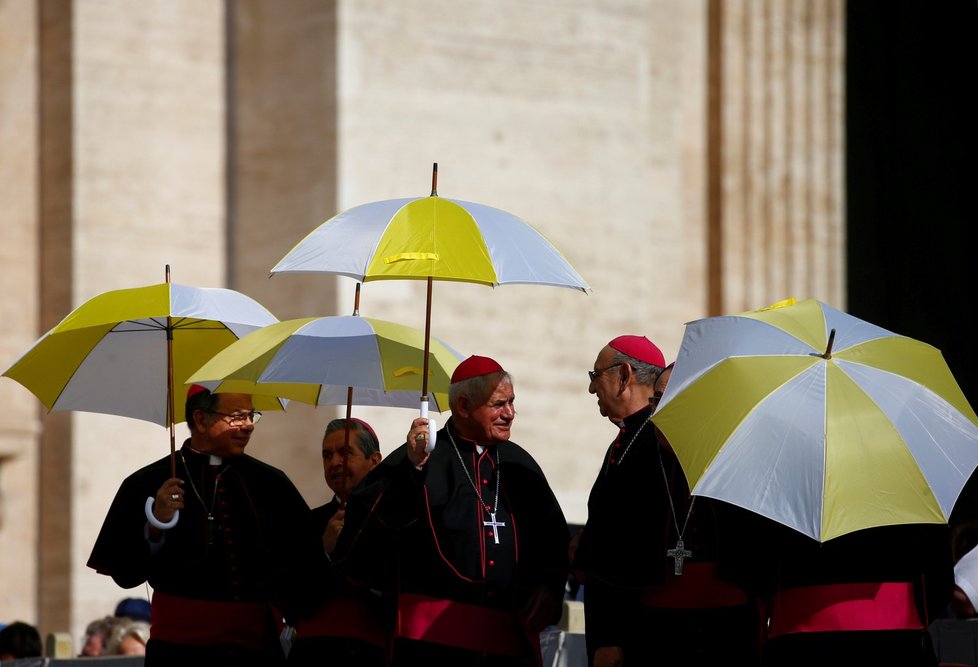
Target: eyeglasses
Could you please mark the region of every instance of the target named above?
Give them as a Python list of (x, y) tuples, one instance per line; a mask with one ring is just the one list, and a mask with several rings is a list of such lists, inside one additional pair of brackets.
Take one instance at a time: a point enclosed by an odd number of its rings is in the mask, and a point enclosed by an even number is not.
[(211, 414), (213, 414), (228, 418), (228, 424), (233, 427), (243, 426), (247, 419), (251, 421), (253, 425), (258, 423), (262, 416), (261, 412), (252, 410), (248, 412), (241, 412), (230, 414), (214, 411), (207, 411)]
[(600, 375), (606, 371), (622, 365), (625, 362), (620, 362), (604, 368), (595, 370), (589, 370), (588, 373), (591, 383), (600, 376)]

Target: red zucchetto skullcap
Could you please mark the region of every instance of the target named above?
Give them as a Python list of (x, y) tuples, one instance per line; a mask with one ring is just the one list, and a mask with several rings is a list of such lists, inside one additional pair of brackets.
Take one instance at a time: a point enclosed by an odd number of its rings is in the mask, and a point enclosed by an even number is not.
[(468, 358), (459, 364), (453, 373), (451, 379), (452, 384), (480, 376), (503, 371), (503, 368), (493, 359), (486, 357), (473, 355)]
[(355, 417), (351, 417), (350, 421), (358, 424), (371, 434), (374, 440), (379, 443), (379, 439), (376, 433), (372, 427), (365, 421), (361, 419)]
[(608, 345), (614, 349), (639, 361), (651, 364), (660, 367), (664, 367), (665, 363), (664, 356), (657, 346), (644, 336), (632, 335), (622, 335), (610, 341)]
[(201, 385), (197, 384), (192, 384), (188, 390), (186, 399), (187, 397), (188, 401), (190, 398), (203, 391), (207, 391), (207, 388)]

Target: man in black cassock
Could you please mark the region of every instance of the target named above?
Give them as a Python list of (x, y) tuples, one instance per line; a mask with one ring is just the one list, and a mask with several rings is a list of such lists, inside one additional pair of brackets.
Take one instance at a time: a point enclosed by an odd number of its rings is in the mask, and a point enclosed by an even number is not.
[(308, 575), (300, 578), (311, 593), (302, 597), (305, 604), (295, 612), (296, 636), (288, 656), (289, 667), (328, 665), (332, 667), (382, 667), (386, 665), (389, 637), (383, 602), (376, 593), (362, 586), (356, 586), (332, 570), (330, 558), (345, 522), (345, 505), (351, 492), (382, 459), (378, 438), (372, 427), (362, 419), (333, 419), (327, 424), (322, 443), (322, 458), (325, 482), (335, 495), (329, 502), (310, 510), (311, 533), (321, 538), (309, 549)]
[(950, 529), (945, 524), (914, 524), (885, 526), (857, 531), (821, 543), (796, 530), (771, 521), (751, 541), (759, 545), (757, 565), (761, 572), (758, 581), (768, 581), (769, 626), (763, 664), (767, 667), (812, 667), (829, 664), (835, 667), (854, 667), (866, 665), (895, 665), (905, 667), (936, 667), (938, 663), (927, 627), (949, 605), (954, 587)]
[[(175, 477), (171, 477), (170, 456), (134, 472), (122, 484), (110, 508), (87, 564), (125, 589), (148, 583), (154, 589), (151, 612), (151, 633), (144, 662), (149, 667), (156, 665), (193, 664), (262, 666), (284, 664), (285, 656), (279, 640), (282, 618), (279, 608), (287, 604), (285, 582), (293, 556), (307, 539), (303, 534), (308, 505), (283, 472), (243, 453), (261, 413), (255, 412), (249, 394), (213, 394), (196, 384), (187, 392), (186, 419), (192, 435), (177, 453)], [(178, 522), (171, 524), (178, 510)]]
[(611, 340), (597, 355), (588, 390), (597, 396), (600, 413), (619, 426), (619, 433), (607, 452), (588, 500), (588, 520), (572, 546), (572, 568), (584, 584), (585, 632), (590, 666), (610, 667), (659, 664), (705, 665), (724, 664), (750, 665), (756, 663), (759, 650), (758, 608), (739, 580), (728, 532), (736, 530), (734, 508), (702, 498), (691, 499), (685, 476), (672, 449), (649, 419), (669, 373), (660, 350), (644, 336), (624, 335)]
[(567, 571), (568, 525), (543, 473), (531, 456), (510, 440), (515, 398), (511, 376), (493, 359), (474, 356), (463, 361), (453, 374), (449, 395), (451, 418), (437, 434), (437, 447), (426, 453), (428, 419), (414, 419), (406, 442), (380, 464), (350, 496), (334, 562), (353, 578), (394, 594), (397, 601), (392, 660), (394, 665), (522, 666), (540, 664), (539, 632), (559, 620)]

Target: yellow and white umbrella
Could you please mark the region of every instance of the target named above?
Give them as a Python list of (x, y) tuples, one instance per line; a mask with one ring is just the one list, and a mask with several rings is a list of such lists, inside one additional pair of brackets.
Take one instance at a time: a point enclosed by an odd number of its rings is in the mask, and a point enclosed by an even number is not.
[[(49, 411), (82, 411), (129, 417), (169, 427), (171, 460), (173, 470), (175, 447), (174, 424), (184, 421), (185, 381), (189, 374), (213, 355), (242, 336), (278, 320), (258, 302), (240, 292), (222, 288), (204, 288), (171, 283), (167, 265), (165, 283), (100, 293), (75, 309), (37, 341), (3, 373), (33, 392)], [(274, 397), (256, 397), (254, 406), (260, 410), (282, 409), (283, 402)]]
[[(494, 286), (512, 284), (548, 285), (588, 292), (589, 286), (557, 249), (534, 227), (508, 212), (482, 204), (439, 197), (437, 193), (437, 167), (433, 167), (431, 196), (377, 201), (353, 207), (324, 222), (303, 239), (271, 269), (271, 273), (325, 273), (348, 276), (362, 282), (381, 280), (427, 280), (425, 348), (427, 354), (430, 335), (433, 280), (463, 282)], [(427, 417), (428, 402), (427, 373), (423, 372), (421, 396), (421, 415)], [(434, 446), (435, 427), (433, 419), (429, 424), (429, 448)]]
[(938, 349), (924, 343), (893, 333), (814, 300), (789, 303), (733, 316), (708, 318), (688, 323), (670, 382), (652, 419), (674, 447), (694, 494), (716, 498), (751, 510), (821, 541), (875, 526), (921, 523), (945, 523), (962, 488), (978, 464), (978, 420)]
[[(314, 405), (361, 405), (417, 408), (423, 370), (421, 366), (424, 335), (420, 330), (385, 320), (355, 316), (332, 316), (286, 320), (257, 330), (219, 352), (187, 380), (220, 391), (234, 391), (237, 383), (242, 382), (253, 392), (286, 398)], [(448, 408), (447, 393), (451, 375), (462, 358), (460, 353), (436, 338), (431, 344), (428, 367), (435, 411), (444, 411)]]

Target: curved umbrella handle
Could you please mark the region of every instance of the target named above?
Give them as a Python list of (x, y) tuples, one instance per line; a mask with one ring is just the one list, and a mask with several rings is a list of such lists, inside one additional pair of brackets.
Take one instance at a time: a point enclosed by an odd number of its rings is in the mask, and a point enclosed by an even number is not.
[(428, 403), (427, 399), (422, 399), (421, 404), (420, 417), (428, 419), (428, 435), (425, 452), (429, 453), (435, 448), (437, 435), (437, 424), (435, 419), (428, 416)]
[(153, 526), (161, 530), (167, 530), (175, 526), (179, 519), (179, 510), (175, 510), (173, 517), (169, 522), (162, 522), (157, 519), (153, 513), (153, 506), (155, 499), (153, 496), (148, 497), (144, 507), (146, 516), (149, 523)]

